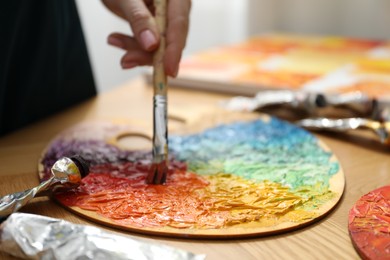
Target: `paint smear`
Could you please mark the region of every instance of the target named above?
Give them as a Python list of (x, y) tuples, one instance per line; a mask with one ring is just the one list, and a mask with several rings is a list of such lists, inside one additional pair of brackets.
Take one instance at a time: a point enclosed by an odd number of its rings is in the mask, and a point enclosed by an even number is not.
[(359, 199), (349, 213), (349, 232), (355, 247), (363, 259), (390, 259), (390, 186), (385, 186), (370, 192)]
[(306, 131), (272, 117), (268, 123), (260, 120), (219, 125), (197, 134), (169, 137), (170, 155), (169, 174), (165, 185), (147, 185), (145, 181), (152, 158), (151, 152), (133, 151), (125, 151), (102, 140), (75, 140), (75, 135), (71, 138), (58, 138), (48, 149), (42, 162), (47, 173), (56, 158), (77, 153), (92, 162), (91, 172), (77, 189), (57, 194), (57, 199), (63, 204), (93, 211), (122, 225), (134, 227), (170, 227), (184, 229), (218, 229), (245, 223), (256, 223), (257, 227), (268, 227), (287, 222), (302, 223), (317, 217), (317, 210), (337, 195), (329, 190), (329, 179), (340, 170), (338, 163), (331, 159), (332, 154), (321, 147), (316, 138)]

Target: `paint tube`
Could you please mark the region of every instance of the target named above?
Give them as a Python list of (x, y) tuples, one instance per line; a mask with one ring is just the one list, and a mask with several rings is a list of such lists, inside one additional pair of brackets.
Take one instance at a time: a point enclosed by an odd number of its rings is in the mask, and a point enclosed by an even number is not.
[[(265, 90), (259, 92), (253, 97), (243, 97), (239, 96), (222, 102), (221, 106), (228, 110), (239, 111), (256, 111), (272, 107), (279, 108), (283, 107), (288, 110), (293, 109), (303, 111), (309, 116), (320, 116), (330, 117), (326, 114), (331, 112), (331, 117), (339, 117), (347, 112), (347, 117), (354, 116), (368, 118), (379, 121), (390, 121), (390, 97), (372, 98), (360, 92), (353, 92), (340, 94), (334, 93), (318, 93), (296, 90)], [(328, 109), (334, 109), (334, 111)]]
[(55, 259), (61, 260), (84, 259), (158, 259), (162, 258), (167, 259), (201, 260), (206, 257), (203, 255), (196, 255), (190, 252), (178, 249), (165, 245), (144, 241), (107, 232), (95, 227), (75, 224), (63, 220), (36, 215), (23, 213), (14, 213), (0, 225), (0, 250), (16, 257), (27, 259)]

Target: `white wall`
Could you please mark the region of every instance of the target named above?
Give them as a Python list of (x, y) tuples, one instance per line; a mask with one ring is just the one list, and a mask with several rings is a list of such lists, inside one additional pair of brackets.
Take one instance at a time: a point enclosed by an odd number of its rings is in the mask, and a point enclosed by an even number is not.
[[(129, 26), (123, 21), (113, 15), (105, 8), (99, 0), (76, 0), (77, 3), (87, 43), (95, 78), (99, 91), (103, 92), (121, 84), (140, 74), (144, 69), (140, 68), (129, 70), (122, 70), (119, 63), (123, 51), (107, 45), (106, 40), (107, 36), (113, 31), (117, 31), (125, 33), (130, 33)], [(247, 27), (246, 15), (247, 9), (247, 0), (193, 0), (190, 27), (190, 33), (188, 37), (187, 44), (184, 54), (187, 55), (193, 52), (216, 45), (236, 42), (245, 39), (248, 34), (246, 29)]]
[[(192, 0), (193, 6), (191, 14), (190, 32), (184, 54), (187, 55), (197, 51), (218, 45), (239, 42), (251, 35), (261, 33), (273, 31), (281, 32), (285, 31), (290, 32), (312, 34), (327, 34), (374, 38), (390, 38), (390, 0)], [(95, 77), (99, 91), (103, 92), (121, 84), (140, 74), (144, 69), (122, 70), (119, 63), (123, 51), (117, 49), (106, 44), (106, 38), (111, 32), (116, 31), (126, 33), (130, 32), (129, 26), (105, 9), (99, 0), (76, 0), (78, 5)]]
[(310, 34), (328, 34), (379, 39), (386, 38), (390, 38), (390, 0), (249, 0), (252, 20), (251, 27), (251, 33), (259, 33), (269, 30), (283, 31)]
[(130, 79), (139, 73), (141, 69), (127, 70), (122, 70), (120, 64), (120, 59), (123, 53), (123, 51), (108, 45), (107, 42), (107, 37), (111, 32), (115, 31), (124, 33), (129, 32), (129, 26), (124, 22), (110, 13), (99, 0), (76, 0), (88, 48), (90, 58), (92, 63), (92, 67), (96, 83), (99, 91), (103, 92), (112, 88)]
[(190, 21), (190, 31), (185, 52), (187, 54), (203, 49), (218, 45), (234, 43), (244, 39), (248, 36), (248, 22), (246, 18), (248, 11), (248, 0), (193, 0)]

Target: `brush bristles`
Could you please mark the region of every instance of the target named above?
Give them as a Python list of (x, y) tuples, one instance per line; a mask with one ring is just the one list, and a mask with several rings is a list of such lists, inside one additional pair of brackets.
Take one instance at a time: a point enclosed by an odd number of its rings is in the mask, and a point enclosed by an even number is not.
[(154, 184), (156, 185), (163, 184), (167, 181), (166, 180), (168, 169), (166, 161), (165, 160), (159, 163), (153, 163), (151, 166), (149, 173), (147, 177), (147, 183), (150, 184)]

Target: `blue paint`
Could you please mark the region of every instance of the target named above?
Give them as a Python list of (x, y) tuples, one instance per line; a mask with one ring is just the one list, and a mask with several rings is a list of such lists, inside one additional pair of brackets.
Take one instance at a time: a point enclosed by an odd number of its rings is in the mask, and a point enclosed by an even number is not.
[(318, 141), (314, 136), (305, 130), (275, 118), (271, 118), (269, 122), (258, 120), (247, 122), (238, 122), (222, 125), (208, 129), (201, 133), (184, 136), (170, 136), (169, 141), (169, 148), (177, 159), (188, 162), (189, 170), (202, 174), (231, 173), (247, 179), (258, 181), (268, 180), (286, 185), (295, 190), (308, 186), (317, 185), (319, 189), (328, 189), (330, 177), (338, 172), (339, 166), (337, 162), (329, 161), (332, 154), (319, 146)]

